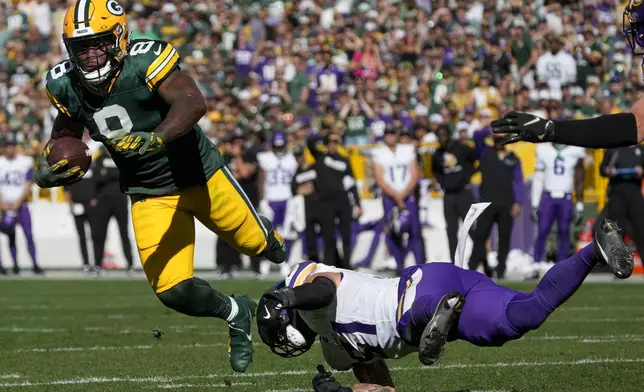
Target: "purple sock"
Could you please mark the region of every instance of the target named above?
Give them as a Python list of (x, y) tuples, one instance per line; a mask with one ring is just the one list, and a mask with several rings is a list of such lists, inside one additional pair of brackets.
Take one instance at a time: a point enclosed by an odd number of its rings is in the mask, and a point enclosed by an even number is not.
[(538, 328), (554, 310), (571, 297), (577, 290), (598, 261), (594, 253), (593, 244), (590, 244), (572, 256), (555, 264), (543, 277), (534, 290), (530, 293), (519, 293), (511, 299), (506, 308), (506, 315), (508, 320), (517, 331), (524, 333)]

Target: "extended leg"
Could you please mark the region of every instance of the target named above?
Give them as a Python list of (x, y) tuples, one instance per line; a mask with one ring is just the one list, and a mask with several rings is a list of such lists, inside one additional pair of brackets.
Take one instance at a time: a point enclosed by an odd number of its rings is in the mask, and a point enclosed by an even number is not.
[(217, 317), (228, 321), (230, 338), (229, 351), (231, 365), (235, 371), (244, 371), (252, 361), (252, 344), (249, 337), (255, 305), (249, 298), (244, 296), (232, 298), (210, 287), (207, 282), (194, 277), (193, 261), (194, 255), (195, 231), (193, 214), (182, 208), (183, 204), (192, 207), (197, 200), (183, 193), (176, 196), (153, 197), (141, 200), (135, 199), (132, 206), (132, 216), (136, 240), (143, 268), (152, 288), (164, 305), (187, 315), (206, 317)]
[(286, 251), (282, 237), (274, 231), (271, 222), (266, 218), (258, 214), (248, 198), (227, 168), (223, 167), (214, 174), (205, 187), (192, 188), (185, 191), (186, 198), (190, 200), (190, 205), (185, 204), (185, 211), (191, 211), (200, 222), (240, 252), (249, 256), (261, 256), (275, 263), (280, 263), (286, 260)]
[(633, 264), (632, 254), (627, 249), (613, 223), (608, 222), (603, 224), (592, 243), (570, 257), (555, 264), (544, 276), (533, 291), (529, 293), (521, 293), (505, 287), (499, 286), (490, 280), (479, 280), (472, 285), (467, 281), (470, 277), (464, 276), (463, 287), (472, 287), (466, 295), (458, 326), (458, 338), (480, 346), (502, 346), (505, 342), (521, 338), (526, 332), (539, 328), (551, 313), (571, 297), (581, 285), (591, 270), (599, 263), (607, 263), (618, 277), (625, 278), (632, 272)]

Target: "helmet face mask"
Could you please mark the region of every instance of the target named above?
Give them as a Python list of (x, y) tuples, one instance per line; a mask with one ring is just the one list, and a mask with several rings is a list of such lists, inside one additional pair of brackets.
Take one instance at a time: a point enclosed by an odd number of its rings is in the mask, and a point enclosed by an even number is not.
[(631, 48), (633, 54), (638, 55), (644, 54), (644, 11), (643, 0), (631, 0), (625, 9), (623, 15), (623, 31)]
[(66, 14), (63, 29), (63, 40), (71, 62), (83, 81), (90, 86), (100, 85), (116, 74), (127, 53), (128, 39), (127, 20), (123, 9), (113, 0), (107, 2), (90, 0), (76, 0), (68, 10)]

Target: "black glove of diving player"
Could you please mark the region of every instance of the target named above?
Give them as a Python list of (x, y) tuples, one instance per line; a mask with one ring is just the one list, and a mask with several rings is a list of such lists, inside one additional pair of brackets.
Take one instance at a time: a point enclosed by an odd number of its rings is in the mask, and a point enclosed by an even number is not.
[(555, 127), (554, 123), (550, 120), (541, 118), (537, 116), (528, 113), (512, 111), (502, 118), (491, 122), (492, 132), (495, 134), (508, 134), (498, 142), (502, 145), (519, 141), (524, 141), (534, 143), (538, 143), (552, 141)]
[(350, 392), (353, 390), (347, 387), (342, 387), (340, 383), (337, 382), (331, 372), (326, 371), (323, 365), (318, 365), (317, 367), (318, 373), (314, 377), (312, 381), (312, 385), (315, 392)]
[(278, 290), (274, 291), (270, 293), (266, 293), (265, 296), (275, 301), (276, 305), (276, 309), (287, 308), (291, 308), (295, 303), (295, 293), (293, 289), (288, 287), (285, 287)]

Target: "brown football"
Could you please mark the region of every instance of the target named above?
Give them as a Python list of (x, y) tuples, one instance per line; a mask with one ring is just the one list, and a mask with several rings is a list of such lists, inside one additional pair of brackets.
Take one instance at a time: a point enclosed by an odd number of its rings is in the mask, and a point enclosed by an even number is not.
[(48, 162), (51, 166), (60, 160), (65, 159), (68, 161), (68, 168), (79, 166), (86, 173), (91, 164), (91, 153), (87, 145), (79, 139), (72, 137), (62, 137), (54, 141), (48, 158)]

